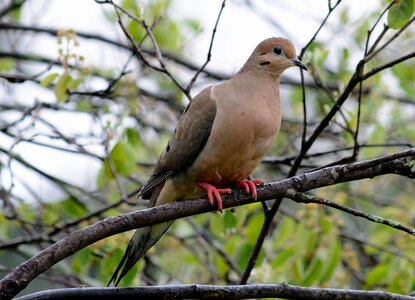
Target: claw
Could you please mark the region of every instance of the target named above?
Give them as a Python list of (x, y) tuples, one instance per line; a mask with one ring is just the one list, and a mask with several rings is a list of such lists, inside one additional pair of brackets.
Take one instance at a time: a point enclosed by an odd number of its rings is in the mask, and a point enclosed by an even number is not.
[(257, 199), (257, 190), (255, 185), (258, 184), (263, 184), (263, 181), (261, 180), (243, 180), (239, 182), (236, 185), (237, 188), (242, 188), (244, 189), (245, 193), (249, 193), (251, 190), (252, 196), (255, 198), (253, 199)]
[(223, 193), (229, 194), (232, 192), (230, 188), (225, 188), (219, 189), (212, 185), (208, 183), (204, 182), (197, 182), (197, 185), (202, 188), (206, 190), (209, 202), (212, 206), (214, 202), (213, 197), (213, 195), (216, 199), (216, 201), (218, 206), (218, 210), (222, 212), (223, 205), (222, 204), (221, 194), (225, 194)]

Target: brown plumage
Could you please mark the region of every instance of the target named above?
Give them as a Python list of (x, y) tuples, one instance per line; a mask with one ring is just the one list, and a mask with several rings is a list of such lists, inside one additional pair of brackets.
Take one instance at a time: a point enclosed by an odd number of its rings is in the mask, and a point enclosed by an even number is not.
[[(220, 193), (230, 193), (229, 189), (217, 189), (213, 186), (226, 186), (235, 185), (256, 194), (255, 184), (261, 181), (250, 182), (245, 179), (252, 173), (270, 149), (278, 133), (281, 122), (281, 111), (279, 91), (279, 78), (283, 71), (293, 65), (307, 69), (296, 57), (295, 48), (289, 40), (281, 38), (270, 38), (259, 44), (239, 72), (226, 82), (205, 89), (192, 99), (182, 116), (166, 148), (160, 157), (150, 178), (140, 190), (139, 196), (150, 201), (149, 207), (155, 206), (174, 201), (184, 200), (203, 196), (207, 190), (209, 199), (212, 203), (215, 196), (219, 210), (222, 207)], [(109, 284), (114, 281), (116, 286), (120, 280), (161, 236), (173, 222), (168, 222), (153, 226), (138, 229), (131, 240), (123, 258), (113, 275)], [(123, 266), (123, 269), (119, 277), (118, 273)]]

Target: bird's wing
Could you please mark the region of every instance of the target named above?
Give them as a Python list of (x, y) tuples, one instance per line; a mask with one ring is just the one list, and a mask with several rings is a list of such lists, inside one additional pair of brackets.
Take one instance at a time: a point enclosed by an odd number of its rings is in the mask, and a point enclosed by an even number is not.
[(216, 114), (216, 102), (211, 96), (211, 91), (212, 87), (208, 87), (196, 96), (191, 101), (182, 115), (174, 132), (162, 154), (159, 159), (151, 176), (139, 191), (138, 196), (144, 199), (149, 199), (156, 188), (174, 174), (186, 170), (194, 161), (204, 146), (210, 134), (211, 130)]

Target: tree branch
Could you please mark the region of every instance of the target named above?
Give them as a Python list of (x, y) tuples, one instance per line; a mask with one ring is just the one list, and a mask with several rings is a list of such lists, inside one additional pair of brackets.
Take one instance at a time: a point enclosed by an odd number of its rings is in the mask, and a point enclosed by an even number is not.
[[(0, 30), (14, 30), (29, 31), (48, 34), (53, 36), (57, 36), (58, 29), (40, 27), (31, 25), (27, 26), (22, 24), (8, 23), (4, 23), (0, 22)], [(87, 39), (91, 39), (115, 46), (128, 51), (133, 51), (133, 47), (117, 41), (108, 38), (97, 34), (80, 31), (76, 31), (77, 36)], [(200, 67), (184, 59), (173, 53), (166, 51), (161, 50), (162, 56), (168, 59), (193, 71), (198, 71)], [(218, 80), (226, 80), (230, 76), (219, 72), (211, 71), (205, 69), (201, 72), (209, 77)], [(149, 54), (155, 56), (156, 54), (155, 50), (147, 47), (142, 47), (141, 49), (143, 53)]]
[(403, 225), (395, 221), (390, 219), (386, 219), (379, 216), (373, 215), (366, 212), (360, 211), (356, 209), (342, 205), (343, 204), (336, 203), (326, 199), (312, 196), (314, 195), (309, 195), (299, 192), (301, 193), (293, 193), (289, 198), (298, 203), (302, 203), (309, 204), (309, 203), (320, 204), (334, 208), (345, 212), (355, 216), (361, 217), (373, 222), (386, 225), (391, 227), (405, 232), (415, 236), (415, 229), (410, 228)]
[(151, 299), (243, 299), (270, 298), (303, 299), (317, 299), (321, 300), (340, 299), (369, 300), (404, 300), (415, 299), (415, 297), (380, 291), (373, 291), (321, 288), (296, 286), (285, 283), (280, 283), (276, 284), (229, 285), (228, 286), (191, 284), (187, 285), (152, 286), (129, 288), (74, 288), (50, 290), (36, 293), (17, 298), (16, 300), (55, 299), (88, 299), (100, 297), (108, 298), (121, 297), (124, 299), (136, 299), (140, 298)]
[[(73, 233), (54, 244), (20, 265), (0, 281), (0, 298), (8, 299), (14, 296), (23, 289), (37, 276), (58, 262), (85, 247), (107, 237), (126, 231), (167, 221), (216, 210), (217, 208), (210, 205), (206, 199), (196, 199), (184, 201), (178, 201), (155, 207), (108, 218)], [(223, 208), (227, 208), (288, 196), (295, 192), (302, 192), (321, 187), (366, 178), (371, 178), (385, 174), (396, 174), (415, 178), (415, 147), (411, 149), (391, 155), (347, 165), (336, 166), (296, 176), (283, 180), (266, 184), (258, 189), (258, 196), (255, 200), (249, 195), (245, 195), (242, 191), (234, 190), (232, 195), (224, 196)]]
[(214, 40), (218, 24), (222, 14), (222, 12), (225, 6), (226, 0), (223, 0), (221, 7), (219, 12), (213, 29), (209, 47), (206, 60), (204, 63), (195, 74), (191, 79), (189, 83), (186, 88), (186, 90), (189, 94), (194, 83), (198, 77), (199, 75), (205, 68), (210, 61), (211, 59), (211, 54)]

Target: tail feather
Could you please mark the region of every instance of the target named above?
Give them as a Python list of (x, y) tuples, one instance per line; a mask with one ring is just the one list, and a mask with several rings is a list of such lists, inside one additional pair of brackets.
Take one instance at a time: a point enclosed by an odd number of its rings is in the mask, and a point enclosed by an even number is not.
[[(163, 223), (152, 226), (144, 227), (136, 230), (134, 234), (129, 243), (125, 253), (111, 278), (108, 284), (108, 287), (113, 281), (115, 286), (117, 286), (121, 280), (136, 263), (140, 258), (144, 256), (147, 251), (154, 245), (173, 223), (173, 221)], [(118, 277), (118, 273), (122, 269), (121, 273)]]

